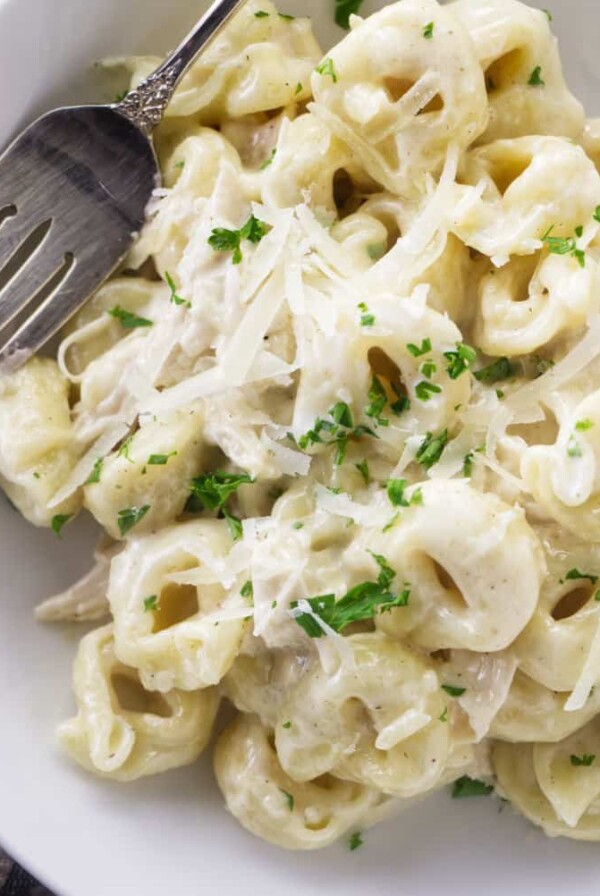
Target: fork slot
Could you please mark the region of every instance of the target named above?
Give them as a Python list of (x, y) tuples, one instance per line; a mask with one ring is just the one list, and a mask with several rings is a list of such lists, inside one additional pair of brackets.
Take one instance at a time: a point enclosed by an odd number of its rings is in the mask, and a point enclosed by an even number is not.
[(17, 212), (17, 207), (13, 204), (9, 204), (0, 208), (0, 228), (4, 221), (12, 217), (16, 216)]
[(57, 250), (52, 244), (44, 245), (44, 240), (50, 229), (50, 223), (39, 226), (18, 249), (0, 274), (0, 331), (5, 327), (39, 294), (40, 290), (44, 290), (61, 269), (64, 263)]
[(69, 287), (70, 276), (76, 267), (76, 260), (72, 253), (67, 253), (61, 266), (27, 304), (37, 303), (36, 311), (29, 315), (7, 341), (0, 352), (0, 376), (10, 373), (20, 366), (40, 349), (44, 343), (57, 333), (64, 324), (66, 318), (72, 314), (83, 303), (80, 299), (74, 304), (72, 291)]
[(15, 259), (20, 256), (21, 249), (25, 247), (30, 255), (44, 239), (52, 224), (52, 218), (41, 221), (32, 228), (32, 214), (21, 213), (18, 207), (15, 215), (8, 214), (0, 225), (0, 286), (7, 282), (8, 276), (4, 275), (4, 271), (10, 270)]

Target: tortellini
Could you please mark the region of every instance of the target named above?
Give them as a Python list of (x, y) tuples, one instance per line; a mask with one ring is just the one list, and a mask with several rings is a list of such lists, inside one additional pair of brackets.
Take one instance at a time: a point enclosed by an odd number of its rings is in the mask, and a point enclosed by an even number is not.
[(38, 526), (49, 526), (56, 515), (71, 515), (79, 509), (81, 501), (79, 494), (75, 494), (55, 506), (51, 506), (52, 499), (66, 479), (77, 460), (81, 449), (74, 436), (69, 405), (69, 384), (52, 359), (34, 358), (22, 369), (8, 376), (0, 377), (0, 484), (12, 502), (29, 521)]
[[(441, 7), (433, 0), (407, 0), (385, 8), (357, 25), (317, 68), (311, 79), (317, 107), (316, 111), (350, 147), (369, 173), (389, 189), (408, 195), (421, 185), (425, 172), (439, 172), (450, 143), (465, 149), (487, 128), (488, 114), (484, 80), (470, 36), (450, 9)], [(434, 29), (429, 38), (424, 33), (429, 27)]]
[(74, 666), (74, 687), (79, 709), (77, 716), (59, 727), (59, 738), (62, 745), (79, 764), (99, 775), (121, 781), (129, 781), (192, 763), (201, 753), (209, 740), (219, 703), (219, 697), (215, 688), (190, 693), (171, 689), (162, 694), (150, 693), (143, 688), (135, 670), (121, 663), (115, 655), (112, 624), (89, 633), (82, 639)]
[[(326, 674), (320, 666), (310, 669), (283, 703), (275, 730), (275, 743), (279, 760), (284, 770), (296, 781), (306, 781), (328, 773), (401, 797), (409, 797), (436, 787), (449, 755), (449, 725), (441, 720), (444, 704), (436, 674), (414, 653), (380, 633), (350, 635), (345, 641), (347, 656), (335, 674)], [(385, 693), (381, 691), (381, 681), (387, 681)]]
[(190, 691), (218, 684), (236, 658), (245, 631), (248, 612), (239, 593), (245, 579), (233, 573), (232, 541), (226, 522), (205, 520), (182, 524), (145, 538), (135, 538), (114, 560), (107, 594), (114, 620), (115, 651), (120, 660), (138, 670), (143, 686), (150, 691), (168, 692), (174, 688)]
[(479, 493), (462, 481), (434, 481), (421, 486), (422, 504), (407, 509), (401, 524), (368, 539), (368, 546), (387, 557), (412, 586), (410, 605), (377, 617), (379, 629), (399, 638), (408, 637), (417, 644), (433, 650), (441, 648), (464, 648), (478, 652), (502, 650), (510, 645), (531, 619), (537, 604), (545, 568), (541, 543), (519, 509), (505, 505), (496, 495)]
[(190, 493), (192, 479), (203, 470), (202, 415), (196, 407), (173, 414), (166, 418), (148, 422), (124, 442), (120, 448), (104, 458), (100, 472), (84, 489), (84, 504), (112, 537), (116, 539), (122, 538), (129, 532), (128, 523), (133, 514), (140, 518), (135, 523), (135, 534), (152, 531), (173, 521), (183, 510)]
[(520, 744), (496, 743), (492, 755), (494, 768), (501, 789), (519, 810), (535, 824), (540, 825), (550, 837), (562, 835), (575, 839), (593, 841), (600, 840), (599, 808), (600, 804), (600, 768), (597, 763), (598, 750), (599, 724), (596, 719), (566, 739), (555, 744), (538, 743)]
[(556, 41), (552, 34), (548, 14), (543, 10), (531, 8), (517, 0), (457, 0), (452, 6), (452, 11), (468, 30), (474, 44), (485, 78), (490, 110), (489, 124), (480, 139), (483, 144), (506, 136), (517, 137), (532, 134), (554, 134), (576, 139), (580, 136), (584, 122), (583, 107), (566, 88)]
[(321, 775), (318, 780), (300, 783), (289, 777), (281, 767), (274, 749), (270, 732), (252, 715), (239, 716), (221, 735), (215, 748), (215, 773), (229, 810), (245, 828), (269, 842), (291, 849), (312, 849), (324, 847), (336, 840), (354, 826), (362, 824), (369, 811), (382, 802), (383, 798), (378, 791), (328, 775)]

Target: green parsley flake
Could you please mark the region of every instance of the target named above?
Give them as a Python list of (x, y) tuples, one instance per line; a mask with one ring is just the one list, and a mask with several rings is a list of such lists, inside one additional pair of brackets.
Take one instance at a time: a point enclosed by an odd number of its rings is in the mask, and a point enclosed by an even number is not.
[(406, 347), (410, 354), (414, 357), (419, 357), (426, 354), (432, 350), (432, 344), (430, 338), (426, 338), (422, 340), (421, 346), (419, 346), (413, 343), (409, 343)]
[(545, 8), (544, 7), (543, 11), (547, 17), (549, 22), (551, 22), (553, 21), (553, 17), (551, 11)]
[(294, 21), (296, 17), (292, 15), (279, 12), (278, 15), (279, 18), (285, 21)]
[(148, 597), (144, 598), (143, 602), (144, 612), (149, 612), (154, 611), (158, 609), (158, 595), (153, 595)]
[(536, 66), (533, 70), (528, 81), (528, 85), (534, 87), (541, 87), (545, 86), (545, 81), (541, 78), (542, 66)]
[(282, 728), (288, 730), (291, 728), (292, 722), (289, 720), (285, 721), (287, 722), (282, 723)]
[(153, 454), (148, 458), (147, 465), (165, 466), (170, 458), (177, 455), (178, 451), (174, 451), (168, 454)]
[(570, 761), (572, 766), (577, 767), (588, 767), (592, 766), (596, 758), (595, 754), (583, 754), (582, 756), (572, 755), (570, 757)]
[(443, 711), (438, 717), (438, 721), (442, 722), (444, 723), (448, 721), (448, 707), (446, 706)]
[(589, 430), (594, 427), (594, 422), (588, 418), (577, 421), (575, 426), (575, 430), (579, 432), (585, 432)]
[(476, 359), (477, 354), (474, 348), (462, 343), (456, 343), (456, 351), (450, 351), (444, 352), (444, 356), (448, 362), (447, 369), (448, 374), (451, 379), (455, 380), (459, 378), (461, 374), (468, 370)]
[(129, 455), (129, 450), (134, 437), (133, 435), (130, 435), (121, 445), (116, 456), (123, 457), (132, 464), (133, 462)]
[(68, 524), (75, 514), (59, 514), (54, 516), (51, 521), (51, 528), (54, 533), (60, 538), (62, 537), (62, 530), (66, 524)]
[(169, 272), (165, 272), (164, 278), (171, 292), (170, 297), (170, 303), (180, 306), (184, 306), (188, 308), (192, 308), (191, 302), (187, 301), (177, 294), (176, 286), (174, 281)]
[(139, 316), (122, 308), (121, 306), (117, 305), (107, 311), (108, 315), (119, 321), (124, 329), (144, 328), (153, 326), (153, 321)]
[(354, 832), (351, 836), (348, 842), (348, 847), (350, 851), (354, 851), (361, 847), (364, 843), (361, 832)]
[(128, 96), (130, 91), (126, 89), (121, 92), (117, 93), (115, 96), (114, 102), (116, 103), (120, 103), (121, 102)]
[(577, 441), (574, 436), (571, 436), (568, 442), (567, 447), (567, 453), (568, 457), (573, 458), (581, 458), (583, 455), (582, 449)]
[(447, 694), (453, 697), (460, 697), (466, 692), (466, 688), (447, 684), (443, 684), (441, 687)]
[(427, 470), (439, 462), (448, 442), (448, 431), (444, 430), (440, 435), (435, 436), (431, 433), (427, 433), (416, 454), (415, 458), (416, 462), (420, 464)]
[(293, 811), (295, 803), (294, 796), (286, 790), (279, 788), (280, 791), (285, 798), (289, 811)]
[(242, 587), (240, 591), (240, 595), (245, 598), (253, 598), (253, 585), (251, 580), (247, 580)]
[(244, 239), (253, 244), (258, 244), (271, 229), (269, 225), (252, 215), (239, 230), (232, 230), (224, 228), (214, 228), (208, 240), (209, 245), (216, 251), (225, 252), (231, 251), (233, 264), (239, 265), (243, 258), (241, 244)]
[(255, 17), (260, 19), (263, 18), (269, 17), (269, 13), (267, 11), (259, 10), (254, 13)]
[(304, 527), (304, 523), (300, 521), (297, 521), (293, 523), (292, 528), (295, 530), (300, 530)]
[(364, 460), (354, 465), (361, 475), (364, 481), (365, 485), (370, 485), (370, 474), (368, 462), (365, 458)]
[(328, 446), (336, 446), (334, 461), (336, 466), (341, 465), (345, 458), (348, 440), (352, 438), (357, 439), (364, 435), (368, 435), (372, 437), (378, 438), (373, 430), (363, 425), (355, 425), (351, 409), (346, 402), (337, 402), (329, 411), (326, 418), (317, 418), (312, 429), (299, 438), (297, 443), (300, 450), (305, 451), (312, 445), (321, 444)]
[(358, 306), (359, 310), (362, 312), (360, 322), (362, 327), (370, 327), (374, 326), (376, 319), (374, 315), (370, 313), (367, 306), (364, 302), (360, 302)]
[(554, 224), (546, 232), (541, 239), (547, 246), (550, 253), (558, 255), (569, 255), (575, 258), (581, 268), (585, 268), (585, 253), (577, 247), (576, 237), (557, 237), (551, 235), (554, 228)]
[(150, 505), (145, 505), (141, 507), (132, 507), (123, 509), (118, 511), (117, 518), (118, 526), (121, 537), (123, 537), (134, 527), (140, 522), (150, 509)]
[(296, 96), (302, 92), (303, 90), (303, 86), (301, 82), (298, 82), (295, 89), (294, 95)]
[[(381, 569), (376, 582), (364, 582), (349, 590), (344, 597), (337, 601), (334, 594), (330, 594), (306, 599), (312, 612), (302, 612), (295, 616), (295, 620), (311, 638), (319, 638), (323, 636), (324, 630), (315, 617), (319, 617), (322, 621), (336, 632), (340, 632), (351, 623), (373, 618), (378, 611), (385, 612), (395, 607), (406, 607), (409, 601), (410, 588), (406, 586), (402, 592), (395, 595), (389, 589), (396, 574), (382, 555), (372, 554)], [(298, 607), (297, 601), (292, 604), (292, 608)]]
[(328, 76), (332, 78), (333, 83), (337, 83), (338, 79), (337, 73), (336, 73), (333, 61), (331, 58), (326, 58), (316, 67), (315, 71), (319, 74), (324, 77)]
[(426, 39), (432, 39), (434, 30), (434, 22), (432, 21), (425, 26), (423, 30), (423, 37)]
[(598, 576), (591, 574), (584, 573), (580, 572), (577, 568), (572, 568), (574, 569), (569, 570), (565, 576), (565, 580), (589, 580), (593, 586), (598, 582)]
[(464, 458), (463, 463), (463, 476), (466, 478), (471, 478), (473, 473), (473, 466), (474, 452), (470, 451)]
[(335, 0), (335, 23), (346, 30), (349, 30), (349, 19), (350, 15), (358, 13), (364, 1), (365, 0)]
[[(193, 479), (190, 488), (192, 497), (206, 510), (220, 510), (231, 496), (244, 484), (251, 484), (255, 481), (248, 473), (237, 474), (220, 471), (216, 472), (202, 475)], [(194, 511), (194, 507), (185, 509)]]
[(597, 206), (593, 215), (593, 219), (597, 222), (600, 223), (600, 206)]
[(420, 381), (415, 388), (415, 394), (418, 399), (424, 402), (426, 402), (430, 400), (433, 394), (438, 394), (442, 392), (442, 388), (436, 384), (426, 381)]
[(183, 170), (185, 166), (185, 160), (182, 160), (178, 162), (174, 166), (176, 169)]
[(489, 784), (477, 779), (473, 779), (468, 776), (463, 776), (453, 783), (452, 798), (461, 798), (488, 795), (494, 790), (493, 785)]
[(489, 365), (473, 373), (474, 376), (478, 381), (487, 385), (493, 385), (500, 381), (505, 380), (513, 376), (516, 371), (514, 366), (506, 356), (498, 359)]
[(432, 360), (426, 360), (421, 366), (420, 371), (422, 375), (429, 379), (430, 379), (437, 370), (437, 364)]
[(224, 508), (223, 510), (223, 514), (227, 522), (230, 534), (234, 543), (243, 537), (243, 526), (241, 520), (233, 515)]
[(87, 479), (84, 484), (85, 485), (94, 484), (99, 483), (104, 462), (104, 458), (98, 458), (95, 462), (92, 471)]
[(264, 161), (259, 170), (262, 171), (268, 168), (272, 163), (277, 153), (277, 147), (274, 147), (271, 152), (269, 157)]
[(392, 505), (398, 507), (408, 507), (412, 505), (422, 505), (423, 501), (421, 488), (416, 489), (410, 499), (406, 499), (405, 492), (408, 485), (407, 480), (401, 479), (388, 479), (386, 487), (388, 497)]

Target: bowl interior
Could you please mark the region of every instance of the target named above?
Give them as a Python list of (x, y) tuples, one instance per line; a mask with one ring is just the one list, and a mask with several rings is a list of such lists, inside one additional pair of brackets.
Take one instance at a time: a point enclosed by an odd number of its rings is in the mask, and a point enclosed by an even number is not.
[[(32, 621), (32, 607), (42, 598), (64, 587), (87, 568), (95, 535), (94, 526), (84, 521), (67, 530), (63, 541), (29, 526), (0, 498), (0, 665), (2, 729), (0, 735), (0, 842), (62, 896), (129, 896), (198, 895), (205, 885), (218, 883), (222, 896), (232, 896), (247, 883), (268, 896), (305, 896), (309, 893), (348, 896), (369, 893), (439, 896), (439, 892), (500, 896), (512, 892), (540, 896), (567, 890), (575, 896), (597, 895), (600, 860), (595, 846), (550, 840), (492, 800), (452, 801), (448, 794), (441, 794), (365, 835), (365, 847), (350, 854), (344, 844), (310, 856), (283, 853), (247, 835), (226, 812), (207, 763), (126, 786), (97, 781), (78, 771), (58, 753), (52, 736), (56, 723), (71, 714), (70, 670), (80, 628), (45, 628)], [(0, 0), (0, 43), (3, 71), (0, 87), (0, 131), (2, 142), (36, 113), (57, 102), (107, 99), (106, 92), (91, 64), (106, 55), (166, 51), (192, 23), (203, 4), (178, 0), (13, 0)], [(541, 0), (551, 6), (570, 82), (592, 112), (600, 112), (600, 69), (597, 64), (600, 12), (597, 0)], [(287, 0), (280, 5), (284, 11), (313, 15), (324, 44), (342, 35), (332, 24), (333, 0)], [(367, 0), (367, 11), (386, 4)]]

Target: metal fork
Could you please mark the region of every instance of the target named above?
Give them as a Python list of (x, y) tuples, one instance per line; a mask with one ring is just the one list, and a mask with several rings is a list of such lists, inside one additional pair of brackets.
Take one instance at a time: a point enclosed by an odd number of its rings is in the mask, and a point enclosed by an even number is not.
[(200, 51), (206, 47), (245, 0), (216, 0), (186, 39), (150, 77), (117, 104), (63, 108), (45, 114), (26, 129), (0, 156), (0, 375), (16, 370), (48, 341), (124, 259), (134, 237), (144, 224), (146, 207), (154, 189), (160, 185), (160, 173), (150, 134), (160, 121), (178, 83)]

